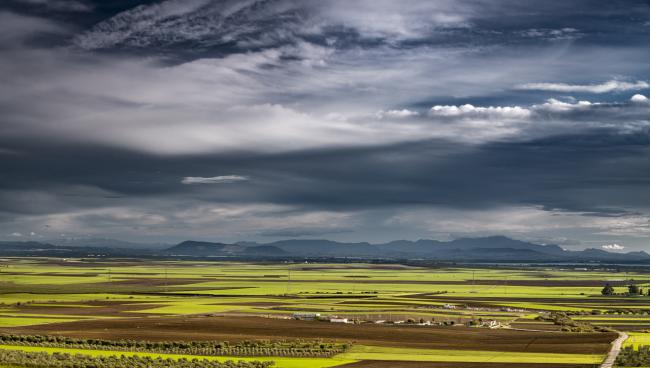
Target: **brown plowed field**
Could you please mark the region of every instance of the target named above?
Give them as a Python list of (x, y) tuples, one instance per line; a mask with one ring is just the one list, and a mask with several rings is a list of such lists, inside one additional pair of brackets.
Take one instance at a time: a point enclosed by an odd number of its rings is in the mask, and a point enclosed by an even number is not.
[(562, 353), (603, 354), (608, 350), (610, 341), (614, 340), (617, 335), (612, 333), (563, 333), (518, 331), (499, 329), (485, 329), (458, 327), (389, 326), (368, 324), (358, 325), (347, 325), (330, 323), (251, 317), (148, 317), (113, 320), (82, 321), (14, 328), (1, 328), (0, 332), (30, 334), (51, 334), (90, 338), (162, 340), (211, 340), (232, 341), (270, 339), (274, 340), (295, 339), (317, 339), (342, 341), (371, 345), (441, 349), (452, 349)]
[(84, 303), (90, 307), (67, 306), (66, 304), (59, 305), (55, 304), (41, 305), (24, 304), (18, 307), (18, 311), (13, 313), (40, 314), (73, 315), (83, 316), (138, 317), (142, 317), (148, 315), (147, 313), (130, 313), (133, 312), (160, 307), (164, 307), (164, 304), (141, 303), (124, 301), (92, 301)]
[(548, 331), (560, 331), (562, 327), (558, 325), (541, 323), (537, 324), (533, 323), (519, 323), (513, 322), (515, 323), (510, 323), (510, 327), (517, 329), (539, 330)]

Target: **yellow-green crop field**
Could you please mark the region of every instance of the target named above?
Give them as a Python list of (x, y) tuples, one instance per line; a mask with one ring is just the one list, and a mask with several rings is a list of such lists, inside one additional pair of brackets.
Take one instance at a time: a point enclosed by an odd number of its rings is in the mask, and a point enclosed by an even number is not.
[[(607, 282), (622, 294), (631, 281), (648, 290), (650, 276), (641, 270), (583, 269), (548, 267), (509, 268), (503, 267), (424, 267), (354, 263), (336, 264), (315, 264), (299, 263), (261, 264), (234, 262), (23, 258), (2, 260), (0, 271), (0, 333), (46, 334), (55, 333), (111, 338), (111, 327), (124, 323), (161, 325), (155, 336), (165, 339), (164, 326), (202, 318), (207, 321), (254, 318), (290, 323), (295, 313), (309, 313), (344, 318), (359, 323), (324, 332), (323, 339), (351, 342), (352, 346), (347, 352), (328, 358), (248, 357), (209, 357), (213, 359), (231, 359), (274, 360), (277, 367), (331, 367), (356, 362), (401, 361), (484, 363), (529, 363), (594, 365), (602, 361), (613, 335), (602, 332), (582, 333), (561, 331), (561, 326), (538, 319), (557, 312), (566, 313), (582, 326), (607, 327), (628, 331), (650, 329), (650, 296), (601, 296), (600, 291)], [(254, 327), (238, 335), (228, 335), (215, 330), (214, 339), (269, 339), (316, 338), (298, 333), (271, 333), (260, 327), (258, 332)], [(518, 333), (561, 341), (565, 336), (576, 343), (574, 347), (537, 344), (538, 338), (533, 336), (530, 344), (510, 349), (497, 341)], [(445, 346), (440, 337), (425, 337), (410, 342), (407, 328), (458, 337), (463, 342), (457, 348)], [(384, 337), (366, 337), (367, 330), (379, 336), (391, 328), (400, 330), (406, 342), (392, 341), (390, 332)], [(633, 332), (626, 344), (650, 344), (647, 335)], [(188, 338), (213, 339), (210, 332), (188, 331)], [(115, 328), (115, 338), (132, 336)], [(177, 334), (168, 338), (184, 337), (174, 324)], [(106, 354), (111, 352), (83, 351), (89, 354)], [(359, 328), (359, 342), (355, 337), (354, 328)], [(495, 320), (491, 328), (481, 326)], [(580, 337), (585, 336), (585, 343), (580, 347)], [(606, 335), (604, 342), (593, 340)], [(38, 351), (46, 351), (44, 347), (33, 347)]]

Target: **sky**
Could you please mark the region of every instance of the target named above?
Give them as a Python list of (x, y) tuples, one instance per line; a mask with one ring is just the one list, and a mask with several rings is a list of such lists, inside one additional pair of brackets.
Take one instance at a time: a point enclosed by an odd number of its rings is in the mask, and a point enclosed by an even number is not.
[(403, 0), (161, 0), (3, 0), (0, 6), (0, 240), (44, 240), (74, 238), (111, 238), (140, 242), (175, 242), (183, 239), (268, 242), (288, 238), (325, 238), (334, 240), (381, 242), (399, 239), (445, 239), (500, 235), (573, 249), (599, 248), (617, 251), (650, 250), (650, 1)]

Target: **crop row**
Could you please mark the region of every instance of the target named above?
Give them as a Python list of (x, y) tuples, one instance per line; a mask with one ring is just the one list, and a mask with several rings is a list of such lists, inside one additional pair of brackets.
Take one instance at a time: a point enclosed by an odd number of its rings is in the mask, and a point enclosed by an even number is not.
[(222, 362), (199, 359), (188, 360), (183, 358), (178, 360), (146, 357), (148, 356), (93, 356), (78, 354), (56, 353), (50, 354), (43, 352), (28, 352), (13, 350), (0, 350), (0, 364), (12, 366), (31, 368), (266, 368), (271, 366), (275, 363), (268, 361), (264, 362), (256, 361), (230, 361)]
[(617, 358), (616, 363), (617, 366), (634, 367), (639, 367), (650, 366), (650, 346), (645, 345), (641, 345), (636, 348), (636, 350), (634, 346), (626, 346), (622, 348)]
[(121, 340), (117, 341), (97, 339), (82, 339), (58, 336), (26, 335), (7, 335), (0, 335), (0, 343), (10, 345), (47, 347), (52, 348), (68, 348), (98, 350), (115, 350), (127, 352), (137, 352), (193, 355), (216, 356), (271, 356), (294, 357), (329, 357), (344, 352), (349, 345), (314, 341), (270, 341), (266, 340), (256, 341), (245, 341), (236, 343), (208, 341), (177, 342), (173, 341), (160, 342), (129, 340)]

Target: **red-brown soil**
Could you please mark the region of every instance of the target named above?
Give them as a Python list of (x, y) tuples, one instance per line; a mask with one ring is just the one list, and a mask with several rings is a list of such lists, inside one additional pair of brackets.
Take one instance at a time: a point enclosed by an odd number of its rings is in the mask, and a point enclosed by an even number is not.
[(38, 314), (74, 315), (83, 316), (92, 316), (131, 317), (142, 317), (148, 315), (145, 313), (131, 313), (133, 312), (147, 309), (151, 309), (164, 306), (165, 305), (159, 304), (143, 303), (120, 301), (92, 301), (83, 303), (91, 307), (66, 306), (65, 304), (58, 305), (53, 303), (46, 305), (39, 305), (23, 304), (18, 307), (17, 313)]
[(374, 324), (351, 325), (252, 317), (227, 317), (155, 317), (112, 320), (82, 321), (13, 328), (1, 328), (0, 332), (31, 334), (52, 334), (78, 337), (116, 339), (173, 340), (209, 340), (234, 341), (268, 339), (276, 340), (295, 339), (319, 339), (373, 345), (424, 348), (538, 352), (599, 354), (607, 352), (610, 343), (617, 335), (612, 333), (580, 333), (534, 332), (497, 329), (485, 329), (458, 327), (430, 327), (373, 325)]

